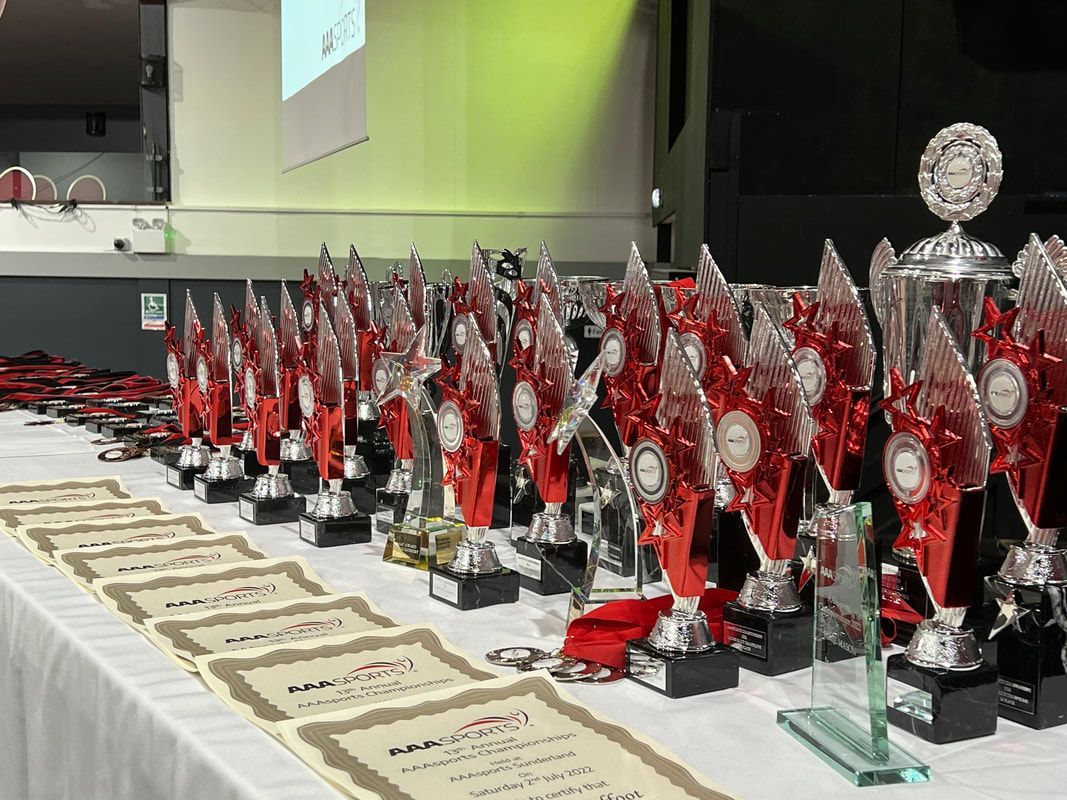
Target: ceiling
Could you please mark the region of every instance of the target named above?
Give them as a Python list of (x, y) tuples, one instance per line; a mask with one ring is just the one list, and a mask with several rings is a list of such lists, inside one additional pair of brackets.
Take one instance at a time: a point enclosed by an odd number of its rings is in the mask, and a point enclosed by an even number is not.
[(0, 105), (59, 105), (92, 106), (137, 105), (139, 101), (139, 41), (138, 0), (5, 0), (0, 0), (3, 9), (0, 20)]

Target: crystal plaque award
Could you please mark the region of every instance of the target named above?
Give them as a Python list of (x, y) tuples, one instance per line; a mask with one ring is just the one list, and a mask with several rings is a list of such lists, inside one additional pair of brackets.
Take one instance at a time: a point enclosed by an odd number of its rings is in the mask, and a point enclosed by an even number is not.
[(176, 337), (176, 329), (168, 323), (165, 334), (167, 374), (173, 397), (173, 404), (178, 417), (182, 433), (191, 442), (181, 446), (176, 461), (166, 467), (167, 483), (179, 489), (188, 490), (193, 489), (193, 477), (206, 469), (210, 458), (210, 449), (203, 444), (203, 397), (198, 387), (196, 357), (198, 342), (205, 337), (191, 295), (187, 290), (185, 309), (184, 334), (180, 342)]
[(279, 390), (278, 338), (275, 332), (272, 316), (266, 298), (262, 298), (255, 333), (255, 358), (247, 363), (242, 377), (243, 395), (249, 415), (249, 428), (252, 432), (258, 462), (267, 467), (267, 472), (257, 477), (250, 491), (240, 496), (237, 509), (241, 518), (256, 525), (295, 522), (306, 507), (306, 499), (295, 494), (288, 475), (281, 471), (281, 447), (283, 430), (280, 419), (281, 400)]
[[(396, 462), (384, 486), (377, 490), (376, 530), (387, 534), (394, 523), (402, 522), (409, 499), (415, 455), (411, 429), (418, 422), (409, 419), (410, 405), (402, 392), (383, 400), (391, 376), (392, 362), (384, 353), (400, 354), (408, 351), (415, 339), (417, 331), (410, 306), (398, 283), (392, 291), (392, 304), (384, 339), (376, 354), (372, 377), (382, 425), (386, 431), (396, 457)], [(427, 355), (429, 354), (427, 341), (425, 346)]]
[(359, 335), (350, 303), (346, 295), (339, 292), (333, 308), (333, 324), (338, 342), (342, 368), (342, 380), (344, 419), (344, 453), (342, 489), (350, 494), (357, 510), (372, 517), (376, 512), (375, 484), (364, 456), (358, 452), (360, 435), (359, 360)]
[(548, 297), (544, 294), (538, 303), (537, 324), (531, 330), (533, 355), (531, 368), (520, 362), (516, 370), (516, 381), (512, 397), (512, 409), (522, 449), (521, 461), (530, 472), (546, 509), (534, 513), (527, 531), (516, 540), (516, 562), (523, 587), (542, 595), (570, 593), (574, 587), (580, 585), (588, 562), (588, 545), (577, 537), (571, 519), (562, 512), (567, 499), (571, 457), (570, 447), (558, 448), (548, 443), (548, 437), (561, 414), (573, 380), (572, 361), (566, 347), (563, 329)]
[(462, 366), (457, 386), (444, 386), (437, 416), (437, 428), (446, 466), (446, 480), (453, 489), (466, 527), (449, 563), (430, 565), (429, 593), (433, 597), (463, 610), (518, 601), (520, 573), (502, 567), (493, 544), (485, 539), (492, 521), (498, 459), (501, 407), (496, 366), (473, 318), (468, 321)]
[(748, 349), (748, 365), (738, 369), (726, 359), (727, 378), (715, 388), (716, 450), (736, 491), (725, 511), (739, 510), (759, 560), (759, 569), (748, 574), (737, 599), (724, 606), (724, 640), (737, 650), (742, 668), (773, 676), (811, 665), (812, 610), (801, 603), (790, 569), (802, 508), (805, 476), (814, 424), (805, 396), (804, 388), (786, 342), (764, 306), (758, 306)]
[(890, 415), (892, 433), (883, 450), (883, 474), (902, 526), (893, 549), (909, 549), (929, 595), (934, 614), (919, 624), (904, 653), (891, 656), (887, 662), (888, 721), (937, 744), (994, 734), (997, 722), (997, 668), (983, 660), (974, 634), (962, 624), (973, 594), (991, 442), (977, 387), (952, 332), (935, 306), (924, 339), (916, 383), (906, 383), (898, 369), (890, 368), (890, 392), (881, 405)]
[(816, 647), (811, 682), (811, 707), (778, 712), (778, 724), (848, 780), (858, 786), (929, 781), (929, 767), (889, 741), (884, 687), (885, 673), (881, 655), (876, 549), (869, 503), (819, 507), (812, 521), (820, 567), (815, 582), (814, 642)]
[(321, 299), (316, 324), (309, 334), (315, 341), (315, 365), (313, 370), (307, 368), (306, 361), (298, 376), (298, 395), (308, 442), (318, 469), (322, 484), (311, 509), (299, 516), (300, 538), (319, 547), (368, 542), (371, 538), (371, 518), (355, 507), (350, 493), (342, 488), (345, 471), (345, 414), (342, 361), (339, 343), (328, 313), (325, 299)]
[(1005, 473), (1014, 501), (1030, 534), (1023, 543), (1012, 546), (997, 575), (986, 579), (996, 615), (985, 654), (999, 669), (999, 715), (1035, 729), (1067, 723), (1067, 609), (1064, 602), (1067, 579), (1067, 553), (1058, 543), (1060, 530), (1067, 525), (1067, 504), (1059, 493), (1067, 484), (1067, 287), (1048, 251), (1062, 254), (1063, 243), (1054, 237), (1047, 249), (1033, 234), (1024, 252), (1024, 267), (1016, 307), (1002, 314), (992, 300), (987, 301), (984, 325), (974, 334), (986, 342), (986, 361), (978, 377), (979, 392), (997, 452), (989, 471)]
[(302, 494), (313, 494), (318, 491), (319, 479), (315, 462), (305, 441), (298, 391), (298, 375), (305, 348), (301, 333), (303, 313), (299, 319), (286, 284), (282, 280), (280, 296), (280, 317), (278, 327), (278, 374), (279, 418), (284, 434), (280, 445), (281, 472), (288, 476), (294, 490)]
[(205, 410), (206, 430), (209, 439), (218, 451), (210, 460), (205, 472), (194, 477), (194, 493), (197, 498), (208, 503), (236, 502), (239, 494), (251, 488), (252, 480), (245, 477), (240, 462), (231, 452), (231, 447), (240, 440), (233, 428), (233, 387), (231, 367), (232, 356), (228, 323), (221, 300), (216, 292), (213, 304), (211, 342), (201, 341), (198, 346), (197, 365), (197, 382)]
[(411, 490), (405, 508), (399, 512), (399, 519), (390, 525), (383, 560), (424, 570), (451, 561), (454, 550), (463, 535), (464, 527), (455, 521), (453, 495), (444, 488), (445, 475), (444, 462), (433, 403), (424, 383), (440, 370), (440, 359), (428, 354), (428, 331), (423, 327), (417, 333), (404, 353), (382, 353), (379, 364), (387, 375), (379, 397), (379, 404), (384, 409), (397, 399), (404, 401), (411, 452)]
[(674, 698), (738, 686), (738, 660), (734, 651), (715, 642), (704, 613), (697, 608), (705, 592), (711, 526), (716, 496), (715, 477), (714, 431), (705, 396), (676, 330), (667, 331), (657, 403), (636, 412), (635, 438), (629, 457), (630, 476), (645, 522), (641, 543), (654, 545), (673, 597), (672, 609), (660, 614), (649, 637), (626, 642), (627, 672), (636, 680)]
[(233, 446), (232, 451), (241, 463), (243, 473), (247, 476), (254, 477), (266, 472), (267, 467), (258, 461), (251, 426), (253, 410), (250, 403), (246, 402), (243, 377), (248, 367), (256, 363), (256, 340), (259, 323), (259, 307), (252, 282), (249, 278), (246, 282), (246, 296), (243, 311), (231, 305), (231, 366), (235, 391), (247, 425), (242, 434), (241, 441)]

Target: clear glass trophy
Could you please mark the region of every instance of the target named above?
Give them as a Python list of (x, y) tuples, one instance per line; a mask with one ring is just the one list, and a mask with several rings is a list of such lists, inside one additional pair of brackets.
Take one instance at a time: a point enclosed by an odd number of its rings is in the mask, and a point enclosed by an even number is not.
[(1059, 493), (1067, 478), (1067, 289), (1058, 264), (1065, 262), (1063, 242), (1056, 236), (1045, 245), (1033, 234), (1023, 254), (1023, 273), (1016, 307), (1002, 314), (994, 302), (987, 302), (984, 325), (974, 334), (987, 344), (986, 362), (978, 376), (979, 393), (991, 428), (996, 454), (991, 471), (1004, 474), (1029, 535), (1023, 543), (1012, 545), (996, 576), (987, 577), (987, 602), (994, 603), (996, 615), (984, 654), (999, 667), (999, 715), (1032, 728), (1044, 728), (1067, 723), (1067, 607), (1064, 588), (1067, 583), (1067, 552), (1059, 543), (1060, 532), (1067, 526), (1067, 504)]
[(859, 786), (929, 781), (929, 767), (889, 741), (885, 691), (885, 675), (880, 646), (879, 602), (874, 535), (869, 503), (822, 506), (811, 520), (820, 567), (815, 582), (814, 658), (811, 683), (811, 707), (778, 712), (778, 724), (847, 779)]

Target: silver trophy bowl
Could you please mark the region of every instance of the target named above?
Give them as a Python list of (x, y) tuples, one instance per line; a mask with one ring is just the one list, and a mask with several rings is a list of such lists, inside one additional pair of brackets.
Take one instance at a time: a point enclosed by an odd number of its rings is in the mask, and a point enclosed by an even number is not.
[(576, 536), (569, 518), (562, 514), (562, 503), (548, 503), (544, 511), (534, 513), (528, 530), (522, 538), (530, 542), (540, 544), (569, 544), (576, 541)]
[(257, 476), (250, 494), (255, 500), (272, 500), (292, 497), (294, 494), (290, 480), (286, 474), (279, 472), (279, 465), (269, 465), (267, 473)]
[(224, 445), (219, 447), (219, 452), (211, 458), (203, 475), (204, 480), (208, 482), (218, 482), (238, 479), (243, 476), (243, 471), (239, 460), (231, 455), (231, 445)]
[(280, 456), (281, 460), (294, 462), (299, 461), (306, 461), (311, 459), (311, 453), (304, 439), (304, 432), (300, 430), (289, 431), (289, 436), (281, 441), (280, 446)]
[(967, 609), (937, 609), (933, 618), (925, 620), (919, 624), (905, 651), (906, 659), (917, 666), (955, 671), (967, 671), (975, 669), (983, 663), (980, 649), (972, 631), (960, 627)]
[(648, 638), (649, 644), (655, 649), (665, 653), (697, 653), (706, 651), (715, 645), (705, 614), (697, 609), (699, 598), (683, 598), (675, 597), (672, 609), (666, 613), (661, 612)]
[(341, 481), (335, 479), (329, 481), (316, 497), (315, 505), (309, 513), (313, 517), (317, 519), (335, 519), (348, 517), (355, 514), (356, 510), (350, 493), (341, 489)]
[(502, 568), (493, 543), (485, 541), (487, 527), (467, 528), (462, 539), (456, 547), (453, 557), (445, 568), (450, 572), (459, 576), (468, 577), (480, 576), (498, 573)]
[(1032, 531), (1023, 543), (1011, 546), (998, 574), (999, 578), (1012, 585), (1033, 586), (1056, 585), (1067, 584), (1067, 551), (1057, 546), (1058, 529), (1040, 529)]
[(179, 454), (175, 466), (181, 469), (195, 469), (206, 468), (211, 460), (211, 455), (210, 448), (202, 443), (202, 439), (198, 437), (192, 439), (190, 444), (182, 445), (179, 449)]

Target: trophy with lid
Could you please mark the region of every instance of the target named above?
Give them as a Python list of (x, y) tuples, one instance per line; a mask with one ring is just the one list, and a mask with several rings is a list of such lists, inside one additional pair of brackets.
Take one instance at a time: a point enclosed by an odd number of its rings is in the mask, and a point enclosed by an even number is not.
[(1022, 276), (1017, 306), (1003, 313), (990, 301), (983, 326), (974, 333), (987, 344), (986, 362), (978, 376), (978, 388), (997, 452), (989, 471), (1004, 474), (1029, 535), (1023, 543), (1012, 546), (997, 575), (986, 579), (997, 613), (985, 654), (999, 667), (999, 715), (1035, 729), (1067, 723), (1067, 607), (1064, 600), (1067, 583), (1067, 552), (1058, 543), (1060, 531), (1067, 526), (1067, 505), (1057, 491), (1067, 485), (1067, 287), (1050, 252), (1063, 258), (1063, 243), (1055, 236), (1046, 246), (1033, 234), (1024, 252)]
[(231, 368), (234, 379), (234, 386), (246, 424), (240, 442), (233, 446), (232, 451), (241, 463), (244, 476), (254, 477), (266, 472), (266, 466), (258, 462), (252, 430), (251, 420), (253, 411), (250, 403), (246, 402), (243, 377), (248, 366), (255, 364), (257, 344), (256, 339), (259, 322), (259, 308), (251, 279), (247, 279), (245, 302), (243, 311), (231, 305)]
[(197, 361), (197, 382), (205, 410), (206, 430), (208, 437), (218, 452), (213, 456), (204, 472), (194, 478), (194, 496), (207, 503), (237, 502), (238, 495), (251, 488), (252, 480), (244, 477), (240, 462), (231, 452), (231, 448), (238, 440), (233, 427), (233, 386), (231, 368), (231, 352), (228, 323), (221, 300), (216, 292), (213, 303), (212, 336), (210, 343), (203, 341), (199, 342)]
[(249, 427), (252, 433), (258, 461), (267, 468), (266, 473), (258, 476), (251, 490), (240, 496), (237, 509), (241, 518), (256, 525), (295, 522), (306, 507), (306, 498), (295, 494), (288, 475), (281, 471), (281, 451), (282, 437), (278, 345), (271, 312), (266, 299), (262, 298), (255, 335), (255, 358), (247, 362), (242, 376), (243, 396), (249, 415)]
[[(300, 330), (302, 325), (285, 282), (281, 281), (280, 314), (277, 332), (278, 340), (279, 417), (282, 430), (286, 432), (282, 439), (280, 455), (282, 472), (288, 476), (295, 491), (304, 494), (314, 494), (318, 491), (319, 477), (315, 464), (305, 440), (297, 388), (298, 374), (305, 347)], [(302, 311), (301, 320), (306, 316), (306, 312)], [(306, 309), (306, 301), (301, 308)], [(313, 323), (307, 326), (310, 331)]]
[[(919, 164), (918, 181), (921, 195), (931, 212), (950, 224), (946, 231), (917, 241), (898, 256), (886, 238), (875, 248), (870, 265), (871, 302), (882, 329), (884, 388), (888, 395), (890, 370), (897, 369), (905, 381), (913, 382), (926, 333), (929, 308), (938, 308), (961, 349), (968, 369), (975, 375), (983, 362), (984, 344), (970, 335), (979, 326), (987, 296), (1003, 309), (1017, 281), (1012, 263), (995, 245), (968, 234), (961, 225), (987, 210), (998, 192), (1003, 177), (1001, 152), (993, 135), (982, 126), (958, 122), (939, 131), (928, 144)], [(928, 615), (927, 594), (907, 548), (893, 550), (893, 559), (899, 568), (898, 585), (901, 600), (924, 616)], [(996, 549), (990, 541), (987, 550)]]
[(345, 406), (343, 370), (339, 342), (330, 320), (325, 301), (321, 299), (315, 327), (308, 335), (315, 339), (313, 366), (305, 359), (298, 376), (298, 397), (307, 437), (322, 483), (313, 507), (300, 516), (300, 538), (318, 547), (326, 547), (371, 541), (371, 524), (369, 516), (357, 510), (349, 492), (342, 488), (345, 472)]
[(741, 667), (772, 676), (812, 665), (812, 610), (802, 604), (790, 571), (802, 509), (804, 485), (814, 427), (803, 384), (783, 335), (764, 307), (758, 306), (749, 343), (747, 365), (739, 368), (725, 358), (726, 377), (714, 390), (716, 450), (736, 491), (725, 510), (739, 511), (759, 560), (759, 569), (748, 574), (736, 600), (724, 606), (724, 640), (738, 651)]
[(467, 335), (458, 385), (444, 387), (437, 415), (437, 429), (446, 465), (446, 480), (452, 487), (465, 524), (464, 532), (449, 563), (430, 565), (430, 596), (463, 610), (518, 601), (520, 574), (501, 566), (493, 544), (485, 539), (492, 521), (497, 468), (501, 415), (501, 406), (496, 366), (474, 320), (469, 320), (465, 327)]
[(191, 443), (180, 446), (177, 460), (166, 468), (167, 483), (179, 489), (192, 490), (194, 475), (202, 473), (206, 469), (211, 456), (209, 447), (203, 444), (203, 397), (198, 386), (196, 355), (198, 343), (205, 337), (190, 292), (187, 291), (185, 307), (184, 334), (180, 341), (176, 336), (176, 328), (168, 322), (164, 338), (167, 351), (167, 374), (173, 397), (173, 405), (184, 437), (189, 439)]

